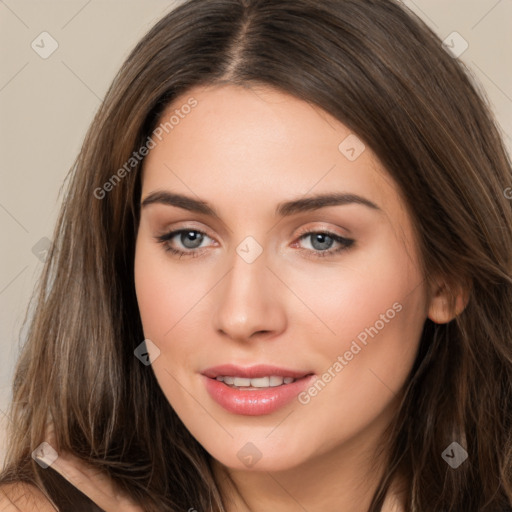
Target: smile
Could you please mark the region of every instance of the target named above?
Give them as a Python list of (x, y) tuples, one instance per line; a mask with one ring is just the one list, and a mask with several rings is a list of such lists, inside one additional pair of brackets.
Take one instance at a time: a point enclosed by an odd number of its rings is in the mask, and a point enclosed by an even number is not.
[(201, 376), (207, 391), (212, 399), (225, 410), (233, 414), (253, 416), (270, 414), (287, 405), (295, 399), (300, 392), (304, 391), (316, 377), (309, 371), (293, 370), (267, 365), (259, 365), (248, 367), (244, 367), (228, 364), (210, 368), (203, 371)]

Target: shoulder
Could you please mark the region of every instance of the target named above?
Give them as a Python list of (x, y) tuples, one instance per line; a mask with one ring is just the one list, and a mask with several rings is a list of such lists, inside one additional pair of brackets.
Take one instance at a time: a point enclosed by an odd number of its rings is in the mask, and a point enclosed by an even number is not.
[(52, 504), (50, 500), (35, 485), (23, 482), (17, 482), (0, 485), (0, 511), (5, 512), (57, 512), (57, 510)]

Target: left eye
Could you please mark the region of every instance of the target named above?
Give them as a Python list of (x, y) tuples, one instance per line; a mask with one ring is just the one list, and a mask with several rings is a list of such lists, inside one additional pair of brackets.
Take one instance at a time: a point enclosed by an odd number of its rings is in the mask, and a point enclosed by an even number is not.
[(314, 250), (323, 251), (331, 249), (334, 242), (336, 242), (335, 237), (329, 234), (325, 233), (312, 233), (301, 236), (301, 240), (310, 240), (310, 244)]
[[(307, 248), (305, 250), (311, 253), (315, 256), (322, 257), (336, 254), (351, 247), (354, 243), (354, 240), (342, 237), (334, 233), (328, 232), (309, 232), (301, 235), (299, 240), (310, 240), (310, 245), (313, 249)], [(332, 248), (333, 244), (338, 244), (339, 248)]]

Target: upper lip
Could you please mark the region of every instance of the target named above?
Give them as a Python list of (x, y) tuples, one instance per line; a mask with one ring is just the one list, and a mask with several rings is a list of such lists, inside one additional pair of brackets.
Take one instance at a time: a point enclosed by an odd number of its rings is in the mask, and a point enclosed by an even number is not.
[(309, 371), (305, 371), (289, 369), (270, 365), (262, 364), (244, 367), (231, 364), (225, 364), (208, 368), (202, 371), (201, 373), (206, 376), (214, 379), (219, 376), (228, 376), (248, 378), (256, 378), (268, 376), (275, 376), (290, 377), (296, 379), (298, 379), (313, 373)]

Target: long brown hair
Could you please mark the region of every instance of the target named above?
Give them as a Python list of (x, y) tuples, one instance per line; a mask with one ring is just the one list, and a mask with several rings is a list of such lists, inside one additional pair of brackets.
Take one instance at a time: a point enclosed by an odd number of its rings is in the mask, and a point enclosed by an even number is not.
[[(209, 455), (187, 430), (163, 395), (151, 370), (134, 357), (134, 350), (144, 338), (134, 288), (134, 253), (139, 214), (141, 159), (128, 169), (114, 186), (104, 187), (153, 133), (166, 106), (193, 86), (218, 83), (269, 85), (318, 106), (346, 125), (376, 153), (404, 194), (418, 237), (426, 282), (441, 277), (453, 293), (463, 284), (470, 290), (466, 309), (448, 324), (425, 323), (416, 362), (412, 368), (396, 418), (389, 427), (388, 464), (369, 511), (378, 512), (391, 482), (398, 474), (407, 477), (407, 509), (417, 511), (495, 511), (512, 502), (512, 203), (503, 192), (512, 185), (511, 163), (487, 103), (462, 64), (444, 50), (438, 37), (417, 17), (393, 0), (188, 0), (161, 19), (135, 47), (112, 84), (90, 128), (73, 169), (35, 301), (35, 306), (14, 380), (8, 455), (1, 482), (22, 480), (50, 488), (30, 454), (43, 440), (47, 419), (53, 421), (58, 449), (71, 452), (107, 474), (146, 511), (225, 510), (212, 470)], [(469, 460), (454, 471), (442, 458), (443, 450), (456, 440), (468, 452)]]

